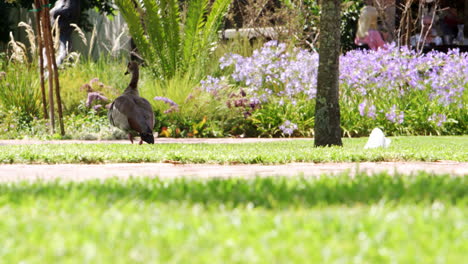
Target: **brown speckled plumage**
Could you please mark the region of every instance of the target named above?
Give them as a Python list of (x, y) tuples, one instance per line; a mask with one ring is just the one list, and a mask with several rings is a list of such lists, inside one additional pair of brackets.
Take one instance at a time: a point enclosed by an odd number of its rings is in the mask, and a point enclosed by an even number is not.
[(132, 77), (129, 85), (121, 96), (118, 97), (111, 105), (108, 113), (108, 117), (111, 124), (112, 125), (119, 128), (128, 133), (130, 141), (133, 143), (133, 136), (137, 135), (141, 137), (140, 144), (144, 141), (150, 144), (154, 143), (153, 129), (154, 125), (154, 114), (150, 103), (146, 99), (139, 96), (137, 84), (138, 84), (139, 73), (138, 64), (135, 62), (129, 62), (126, 74), (131, 73)]

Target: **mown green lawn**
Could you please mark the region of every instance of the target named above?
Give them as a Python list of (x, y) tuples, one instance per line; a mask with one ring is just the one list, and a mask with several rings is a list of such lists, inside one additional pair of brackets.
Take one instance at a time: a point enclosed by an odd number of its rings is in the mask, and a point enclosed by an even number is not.
[(352, 177), (288, 178), (220, 179), (190, 180), (185, 179), (167, 180), (141, 178), (125, 181), (113, 180), (76, 183), (68, 182), (0, 183), (0, 263), (7, 263), (396, 263), (464, 263), (468, 249), (468, 177), (437, 176), (421, 173), (413, 176), (389, 176), (385, 174)]
[(74, 144), (8, 145), (0, 146), (0, 163), (100, 163), (123, 162), (153, 162), (176, 161), (184, 163), (255, 164), (273, 164), (293, 162), (346, 162), (381, 161), (434, 161), (441, 160), (468, 161), (468, 136), (426, 137), (393, 137), (391, 146), (386, 149), (375, 149), (367, 150), (363, 149), (368, 138), (344, 138), (344, 147), (320, 148), (314, 148), (312, 141), (300, 140), (281, 142), (230, 144), (157, 144), (153, 145), (101, 144)]

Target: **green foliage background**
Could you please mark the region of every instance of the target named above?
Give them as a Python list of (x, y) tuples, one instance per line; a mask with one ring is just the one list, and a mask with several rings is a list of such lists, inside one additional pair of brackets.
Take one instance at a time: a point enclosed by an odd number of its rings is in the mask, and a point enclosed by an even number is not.
[(187, 1), (188, 5), (181, 7), (177, 0), (162, 0), (158, 2), (145, 0), (141, 3), (129, 0), (117, 0), (116, 3), (127, 23), (138, 50), (146, 64), (153, 72), (156, 78), (168, 80), (177, 75), (181, 76), (188, 74), (199, 80), (207, 73), (205, 69), (213, 50), (218, 40), (218, 30), (232, 0), (217, 0), (210, 4), (209, 0), (199, 0)]
[[(9, 32), (13, 30), (17, 25), (8, 20), (9, 14), (14, 8), (21, 7), (27, 9), (32, 9), (33, 4), (35, 0), (0, 0), (0, 17), (4, 18), (0, 20), (0, 42), (7, 42), (9, 37)], [(92, 24), (88, 21), (88, 17), (85, 12), (90, 9), (94, 9), (101, 13), (113, 15), (115, 11), (112, 0), (78, 0), (81, 1), (81, 16), (78, 25), (83, 29), (88, 31), (92, 28)], [(54, 5), (57, 0), (50, 0), (49, 2)]]

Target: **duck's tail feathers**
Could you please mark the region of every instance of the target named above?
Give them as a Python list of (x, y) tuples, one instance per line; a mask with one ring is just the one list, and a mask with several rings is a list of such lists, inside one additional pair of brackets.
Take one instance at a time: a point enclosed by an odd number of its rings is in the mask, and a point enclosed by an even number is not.
[(142, 133), (140, 136), (142, 140), (148, 143), (149, 144), (154, 144), (154, 137), (152, 133)]

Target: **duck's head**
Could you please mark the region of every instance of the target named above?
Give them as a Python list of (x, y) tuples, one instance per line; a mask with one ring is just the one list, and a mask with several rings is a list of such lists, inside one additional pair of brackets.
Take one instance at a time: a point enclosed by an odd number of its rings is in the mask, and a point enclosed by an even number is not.
[(138, 71), (138, 63), (133, 61), (131, 62), (129, 62), (127, 66), (127, 72), (126, 70), (125, 75), (130, 74), (128, 73), (133, 73)]

